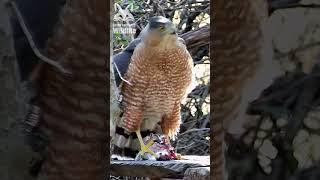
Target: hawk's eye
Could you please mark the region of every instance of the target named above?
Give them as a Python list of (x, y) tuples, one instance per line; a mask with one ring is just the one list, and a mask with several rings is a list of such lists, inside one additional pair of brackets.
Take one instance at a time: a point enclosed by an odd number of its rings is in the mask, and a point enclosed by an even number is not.
[(164, 26), (160, 26), (159, 29), (160, 31), (164, 31), (165, 29), (165, 27)]

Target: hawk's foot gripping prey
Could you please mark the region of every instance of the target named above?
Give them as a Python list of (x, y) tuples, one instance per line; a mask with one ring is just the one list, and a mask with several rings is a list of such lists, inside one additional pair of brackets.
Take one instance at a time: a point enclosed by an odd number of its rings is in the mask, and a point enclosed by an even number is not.
[(171, 146), (170, 142), (168, 142), (168, 137), (164, 135), (156, 134), (151, 134), (149, 139), (145, 142), (147, 142), (146, 146), (142, 141), (141, 149), (137, 156), (136, 156), (135, 160), (152, 160), (163, 161), (176, 160), (180, 160), (182, 159), (181, 155), (175, 152), (174, 147)]
[(140, 156), (145, 155), (143, 154), (148, 153), (150, 154), (155, 158), (159, 157), (154, 153), (154, 152), (149, 149), (149, 147), (151, 147), (154, 143), (153, 139), (150, 139), (148, 143), (147, 144), (147, 145), (144, 144), (140, 131), (136, 131), (136, 134), (138, 138), (140, 144), (140, 148), (141, 148), (138, 154), (135, 159), (136, 160), (140, 159)]

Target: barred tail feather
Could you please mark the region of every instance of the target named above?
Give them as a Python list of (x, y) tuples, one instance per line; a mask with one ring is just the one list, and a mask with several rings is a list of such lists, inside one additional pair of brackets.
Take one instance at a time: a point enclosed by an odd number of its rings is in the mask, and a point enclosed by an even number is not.
[[(139, 141), (135, 132), (129, 134), (125, 133), (125, 131), (122, 127), (116, 126), (114, 138), (113, 136), (113, 150), (112, 154), (121, 156), (135, 158), (136, 154), (138, 153), (140, 149), (140, 145)], [(146, 138), (148, 136), (152, 133), (157, 133), (154, 131), (146, 130), (148, 131), (141, 131), (141, 134), (142, 138)]]

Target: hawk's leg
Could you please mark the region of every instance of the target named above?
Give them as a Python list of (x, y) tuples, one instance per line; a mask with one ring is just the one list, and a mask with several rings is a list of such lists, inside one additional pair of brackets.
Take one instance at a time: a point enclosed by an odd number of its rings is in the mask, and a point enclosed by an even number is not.
[(164, 144), (171, 146), (170, 139), (169, 135), (168, 134), (164, 134), (164, 142), (165, 140)]
[(157, 158), (157, 156), (154, 152), (149, 149), (149, 147), (153, 145), (154, 143), (155, 142), (151, 139), (147, 144), (147, 145), (144, 144), (140, 131), (141, 130), (137, 130), (136, 132), (141, 148), (139, 152), (138, 156), (141, 155), (145, 154), (143, 153), (148, 153), (152, 155), (156, 158)]
[(160, 124), (162, 131), (165, 137), (166, 144), (170, 145), (170, 138), (172, 138), (177, 134), (177, 130), (179, 129), (181, 123), (180, 108), (181, 110), (180, 103), (179, 101), (175, 103), (172, 113), (165, 115), (162, 118), (162, 120)]

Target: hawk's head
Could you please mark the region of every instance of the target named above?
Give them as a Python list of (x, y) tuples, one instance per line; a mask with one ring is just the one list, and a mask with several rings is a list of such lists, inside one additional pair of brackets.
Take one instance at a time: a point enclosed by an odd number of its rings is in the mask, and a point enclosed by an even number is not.
[(173, 23), (168, 19), (162, 16), (156, 16), (151, 18), (150, 17), (149, 24), (149, 31), (152, 32), (159, 34), (161, 36), (172, 35), (176, 35), (176, 29)]
[(141, 33), (141, 35), (144, 41), (151, 45), (156, 45), (154, 46), (162, 45), (167, 46), (171, 44), (172, 45), (177, 44), (174, 42), (178, 42), (178, 38), (175, 26), (174, 25), (170, 20), (162, 16), (156, 16), (151, 18), (150, 18), (149, 22), (146, 27), (145, 27)]

